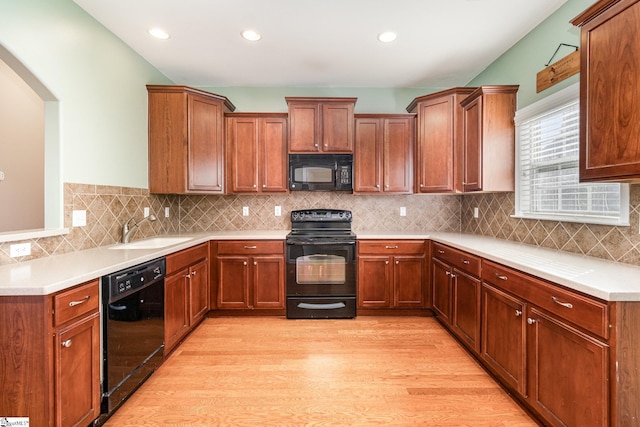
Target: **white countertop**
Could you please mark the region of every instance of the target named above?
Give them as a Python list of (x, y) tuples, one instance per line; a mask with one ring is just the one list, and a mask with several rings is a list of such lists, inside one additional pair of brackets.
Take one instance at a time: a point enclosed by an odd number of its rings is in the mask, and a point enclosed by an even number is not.
[[(467, 234), (432, 232), (356, 231), (358, 239), (431, 239), (475, 254), (482, 257), (607, 301), (640, 301), (640, 267), (619, 263), (487, 237)], [(0, 295), (47, 295), (104, 275), (211, 240), (257, 239), (262, 240), (285, 238), (288, 230), (270, 231), (222, 231), (183, 235), (191, 240), (157, 249), (140, 249), (112, 250), (109, 246), (38, 259), (21, 263), (0, 266)]]

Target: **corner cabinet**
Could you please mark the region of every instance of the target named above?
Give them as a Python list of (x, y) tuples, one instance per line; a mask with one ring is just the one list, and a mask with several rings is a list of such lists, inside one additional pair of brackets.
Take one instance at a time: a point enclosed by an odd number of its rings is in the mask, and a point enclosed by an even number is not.
[(580, 105), (580, 152), (579, 161), (580, 181), (640, 181), (640, 110), (637, 106), (640, 102), (640, 0), (600, 0), (571, 22), (581, 28)]
[(398, 115), (360, 114), (355, 116), (354, 184), (354, 193), (413, 193), (412, 176), (412, 160), (414, 140), (415, 115), (398, 114)]
[(3, 343), (3, 356), (0, 360), (2, 376), (2, 391), (0, 395), (0, 413), (4, 417), (29, 417), (30, 425), (59, 427), (88, 425), (99, 416), (101, 395), (100, 384), (100, 369), (101, 359), (100, 342), (99, 281), (96, 279), (56, 294), (44, 296), (12, 296), (0, 297), (0, 339)]
[(264, 309), (273, 310), (281, 310), (284, 314), (285, 302), (284, 292), (285, 280), (284, 241), (256, 240), (258, 241), (245, 240), (247, 241), (218, 241), (216, 254), (217, 276), (217, 309), (248, 310)]
[(369, 240), (365, 241), (359, 240), (357, 244), (358, 286), (357, 298), (358, 308), (370, 309), (403, 308), (412, 309), (425, 307), (426, 295), (425, 281), (426, 273), (426, 243), (422, 240)]
[(463, 109), (463, 153), (462, 186), (463, 192), (482, 191), (486, 192), (509, 191), (514, 191), (515, 179), (515, 130), (514, 119), (516, 107), (518, 85), (506, 86), (483, 86), (478, 88), (460, 103)]
[(227, 152), (226, 150), (228, 177), (227, 181), (231, 193), (284, 193), (288, 192), (287, 119), (287, 114), (267, 113), (254, 114), (246, 113), (228, 113), (226, 117)]
[(285, 97), (288, 106), (289, 128), (289, 153), (315, 153), (319, 152), (336, 153), (353, 153), (354, 125), (354, 108), (357, 98), (321, 98)]
[(209, 243), (204, 243), (200, 245), (166, 256), (165, 298), (165, 355), (172, 351), (176, 346), (205, 316), (209, 309)]
[(149, 189), (151, 193), (170, 194), (224, 194), (224, 113), (236, 109), (226, 97), (183, 86), (170, 86), (148, 85), (149, 135)]
[(416, 98), (407, 108), (408, 112), (417, 113), (417, 135), (415, 169), (415, 193), (445, 193), (462, 192), (463, 150), (463, 110), (459, 103), (477, 88), (458, 87)]

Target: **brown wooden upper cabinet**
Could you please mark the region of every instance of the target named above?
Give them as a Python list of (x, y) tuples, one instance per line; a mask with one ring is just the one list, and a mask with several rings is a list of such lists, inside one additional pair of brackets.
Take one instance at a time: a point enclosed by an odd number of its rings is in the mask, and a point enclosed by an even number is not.
[(580, 181), (640, 181), (640, 95), (640, 0), (600, 0), (570, 22), (581, 28), (580, 105), (580, 152), (579, 159)]
[(233, 111), (235, 107), (226, 97), (184, 86), (147, 85), (148, 94), (149, 126), (149, 188), (151, 193), (178, 194), (224, 194), (224, 113)]
[(287, 115), (279, 113), (228, 113), (226, 116), (227, 152), (228, 190), (233, 193), (249, 193), (288, 192), (287, 153)]
[(413, 189), (412, 180), (412, 149), (414, 142), (415, 114), (360, 114), (355, 116), (354, 193), (411, 193)]
[(415, 185), (417, 193), (443, 193), (462, 192), (463, 128), (463, 110), (459, 103), (477, 88), (470, 88), (458, 87), (416, 98), (407, 108), (408, 112), (417, 113), (417, 134), (415, 172)]
[(344, 152), (348, 153), (353, 152), (354, 127), (354, 108), (357, 98), (322, 98), (284, 97), (288, 105), (289, 117), (289, 153), (310, 153), (323, 152), (340, 153)]
[(463, 174), (462, 187), (464, 192), (481, 191), (489, 192), (496, 191), (514, 191), (515, 139), (515, 130), (514, 119), (516, 107), (516, 96), (519, 85), (503, 85), (499, 86), (483, 86), (476, 89), (460, 103), (463, 109)]

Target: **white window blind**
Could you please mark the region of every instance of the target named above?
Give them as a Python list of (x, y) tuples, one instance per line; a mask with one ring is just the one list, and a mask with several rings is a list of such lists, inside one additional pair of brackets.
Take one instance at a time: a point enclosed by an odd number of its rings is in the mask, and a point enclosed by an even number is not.
[(571, 87), (518, 112), (516, 119), (518, 147), (517, 172), (516, 217), (618, 225), (628, 225), (628, 186), (616, 183), (579, 183), (578, 157), (579, 153), (579, 98), (577, 88)]

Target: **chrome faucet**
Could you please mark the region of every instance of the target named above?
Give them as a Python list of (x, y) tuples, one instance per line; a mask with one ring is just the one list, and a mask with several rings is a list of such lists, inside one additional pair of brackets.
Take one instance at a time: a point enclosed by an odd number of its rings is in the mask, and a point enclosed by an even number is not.
[(157, 219), (154, 215), (150, 215), (137, 222), (133, 226), (129, 227), (129, 223), (135, 219), (135, 217), (131, 217), (130, 219), (125, 222), (122, 228), (122, 234), (121, 243), (129, 243), (130, 235), (138, 228), (140, 224), (146, 220), (153, 221)]

